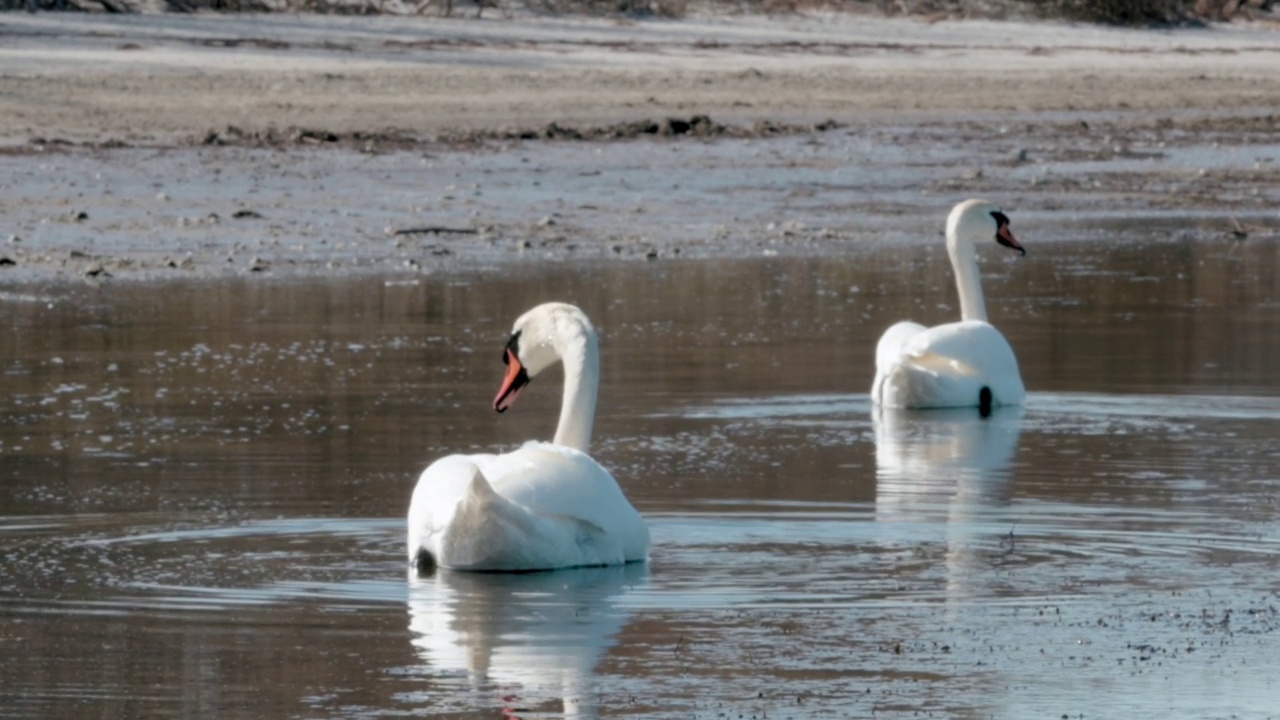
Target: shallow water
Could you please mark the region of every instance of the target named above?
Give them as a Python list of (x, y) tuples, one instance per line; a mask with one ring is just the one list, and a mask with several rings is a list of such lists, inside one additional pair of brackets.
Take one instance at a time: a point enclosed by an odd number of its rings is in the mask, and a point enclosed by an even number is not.
[[(1017, 349), (1030, 395), (1027, 406), (994, 413), (875, 413), (867, 401), (875, 338), (893, 319), (949, 320), (957, 307), (941, 247), (880, 248), (844, 257), (513, 265), (485, 272), (329, 281), (4, 287), (0, 301), (11, 320), (0, 360), (5, 391), (0, 404), (0, 716), (368, 717), (397, 716), (894, 717), (1278, 717), (1280, 704), (1280, 291), (1276, 242), (1032, 242), (1028, 258), (988, 257), (984, 273), (991, 315)], [(487, 406), (502, 372), (498, 357), (511, 321), (528, 306), (551, 297), (580, 303), (601, 329), (604, 375), (595, 451), (650, 521), (655, 547), (649, 565), (525, 575), (410, 574), (404, 564), (403, 515), (417, 471), (442, 453), (508, 446), (552, 433), (559, 377), (537, 378), (516, 409), (499, 418)]]

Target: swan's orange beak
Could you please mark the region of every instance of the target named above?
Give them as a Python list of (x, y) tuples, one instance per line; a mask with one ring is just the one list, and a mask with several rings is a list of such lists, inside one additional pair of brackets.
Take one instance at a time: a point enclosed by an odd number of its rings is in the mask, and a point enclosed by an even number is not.
[(1022, 256), (1026, 256), (1026, 250), (1016, 239), (1012, 233), (1008, 222), (1000, 225), (997, 231), (997, 242), (1000, 244), (1020, 252)]
[(515, 403), (524, 387), (529, 381), (529, 377), (514, 351), (507, 347), (504, 356), (504, 362), (507, 366), (507, 372), (499, 391), (493, 402), (494, 408), (497, 412), (502, 413)]

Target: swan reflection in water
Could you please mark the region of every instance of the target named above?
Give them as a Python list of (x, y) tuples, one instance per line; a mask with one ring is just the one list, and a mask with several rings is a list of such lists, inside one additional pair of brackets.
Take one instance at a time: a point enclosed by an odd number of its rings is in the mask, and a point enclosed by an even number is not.
[(485, 708), (500, 707), (504, 717), (521, 717), (526, 711), (544, 717), (547, 705), (562, 701), (565, 718), (595, 718), (600, 714), (595, 669), (630, 618), (630, 610), (618, 602), (625, 593), (647, 580), (647, 563), (632, 563), (627, 565), (520, 574), (484, 574), (440, 570), (426, 577), (411, 571), (408, 606), (411, 641), (435, 684), (461, 683), (471, 695), (471, 702)]
[[(993, 539), (1007, 530), (998, 510), (1010, 498), (1012, 482), (1011, 466), (1016, 451), (1024, 413), (1022, 406), (997, 407), (985, 418), (975, 408), (917, 411), (877, 407), (872, 409), (876, 446), (877, 475), (876, 490), (876, 517), (878, 522), (945, 524), (946, 593), (948, 601), (970, 598), (976, 572), (981, 570), (989, 553), (979, 553), (976, 546), (986, 538)], [(919, 531), (907, 531), (918, 537)]]

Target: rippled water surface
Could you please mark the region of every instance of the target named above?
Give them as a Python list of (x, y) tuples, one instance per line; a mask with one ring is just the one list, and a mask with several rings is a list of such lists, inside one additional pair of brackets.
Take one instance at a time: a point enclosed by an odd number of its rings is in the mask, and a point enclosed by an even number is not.
[[(1017, 349), (1030, 395), (1027, 406), (995, 412), (879, 413), (868, 404), (875, 339), (892, 320), (943, 321), (958, 311), (941, 247), (878, 248), (851, 257), (502, 266), (486, 271), (325, 281), (3, 287), (0, 302), (8, 319), (0, 360), (0, 715), (8, 717), (367, 717), (427, 715), (549, 717), (1280, 717), (1280, 255), (1274, 242), (1079, 242), (1034, 244), (1035, 227), (1021, 226), (1028, 258), (989, 257), (984, 269), (990, 313)], [(548, 298), (578, 302), (602, 330), (603, 384), (594, 450), (650, 521), (655, 546), (649, 565), (519, 575), (411, 574), (404, 564), (404, 514), (417, 472), (442, 453), (508, 447), (552, 432), (559, 396), (559, 373), (537, 379), (512, 413), (490, 411), (508, 327), (521, 310)]]

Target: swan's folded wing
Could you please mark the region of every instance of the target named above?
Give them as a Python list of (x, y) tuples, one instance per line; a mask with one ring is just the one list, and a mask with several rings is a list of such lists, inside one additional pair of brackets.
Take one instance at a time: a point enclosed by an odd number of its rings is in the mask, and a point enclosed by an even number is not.
[(573, 449), (549, 443), (529, 442), (514, 452), (498, 456), (480, 466), (498, 493), (540, 515), (573, 517), (602, 527), (612, 527), (617, 521), (616, 510), (621, 507), (631, 508), (613, 476), (587, 455)]
[(909, 328), (901, 328), (895, 337), (902, 344), (896, 356), (881, 358), (873, 391), (873, 401), (884, 406), (924, 408), (975, 406), (981, 404), (983, 387), (988, 390), (996, 404), (1020, 404), (1025, 396), (1016, 358), (1002, 334), (987, 322), (964, 321), (937, 326), (909, 334)]
[(1002, 333), (989, 323), (978, 321), (963, 321), (930, 328), (909, 338), (903, 347), (903, 355), (914, 363), (934, 371), (965, 376), (980, 374), (990, 377), (1012, 376), (1017, 377), (1019, 373), (1017, 361), (1012, 349)]
[(905, 356), (902, 360), (903, 363), (912, 367), (916, 370), (936, 375), (942, 375), (954, 377), (976, 377), (978, 374), (974, 367), (953, 357), (931, 352), (925, 352), (918, 354)]
[(927, 331), (924, 326), (914, 322), (904, 321), (895, 324), (884, 332), (877, 344), (876, 355), (876, 365), (878, 373), (883, 373), (888, 371), (899, 362), (904, 353), (908, 349), (912, 339)]
[(550, 443), (530, 442), (514, 452), (499, 456), (481, 466), (497, 493), (543, 517), (571, 520), (578, 526), (577, 538), (580, 545), (603, 533), (627, 560), (639, 560), (647, 556), (650, 543), (648, 528), (611, 474), (587, 455), (574, 449)]

